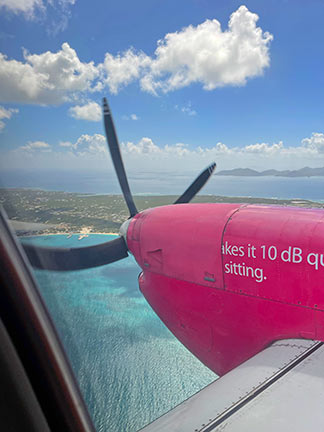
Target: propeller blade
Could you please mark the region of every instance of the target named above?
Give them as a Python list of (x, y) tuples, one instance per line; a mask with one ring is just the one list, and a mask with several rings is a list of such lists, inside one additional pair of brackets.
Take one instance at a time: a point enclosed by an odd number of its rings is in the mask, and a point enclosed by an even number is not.
[(126, 243), (123, 237), (119, 237), (111, 241), (93, 246), (77, 248), (60, 248), (40, 247), (27, 244), (23, 244), (23, 247), (32, 266), (40, 269), (61, 271), (80, 270), (112, 263), (128, 256)]
[(216, 163), (213, 163), (202, 172), (189, 187), (174, 203), (175, 204), (187, 203), (191, 201), (194, 197), (201, 189), (206, 183), (212, 174), (216, 166)]
[(129, 187), (128, 182), (121, 155), (117, 137), (112, 117), (108, 103), (106, 98), (103, 99), (104, 122), (107, 140), (110, 152), (115, 169), (119, 182), (121, 188), (127, 205), (131, 216), (132, 217), (138, 213), (138, 211), (136, 207)]

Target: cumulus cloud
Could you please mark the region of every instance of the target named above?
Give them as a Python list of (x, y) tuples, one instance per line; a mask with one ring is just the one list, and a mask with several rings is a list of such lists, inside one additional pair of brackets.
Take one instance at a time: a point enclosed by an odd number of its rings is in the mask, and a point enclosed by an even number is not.
[[(96, 65), (92, 62), (86, 63), (80, 60), (75, 50), (66, 41), (59, 51), (34, 54), (24, 51), (24, 61), (9, 59), (0, 52), (0, 101), (43, 104), (58, 104), (77, 99), (81, 92), (101, 91), (106, 85), (113, 94), (118, 93), (122, 88), (134, 82), (138, 82), (142, 90), (151, 94), (166, 93), (197, 83), (201, 84), (205, 90), (212, 90), (218, 87), (245, 85), (248, 79), (262, 75), (270, 63), (269, 47), (273, 36), (256, 25), (259, 16), (251, 12), (244, 6), (242, 6), (231, 15), (227, 29), (223, 31), (217, 19), (207, 20), (197, 26), (190, 25), (177, 32), (167, 34), (157, 44), (157, 48), (152, 58), (141, 51), (130, 48), (116, 55), (107, 52), (102, 63)], [(53, 7), (58, 4), (65, 8), (73, 4), (75, 0), (59, 0), (58, 3), (49, 2)], [(187, 114), (194, 115), (195, 111), (188, 106), (181, 109)], [(13, 0), (18, 4), (21, 0)]]
[(68, 43), (63, 43), (61, 50), (55, 53), (48, 51), (41, 54), (31, 54), (24, 50), (24, 56), (25, 62), (10, 60), (4, 55), (0, 53), (0, 79), (1, 83), (0, 96), (0, 100), (6, 102), (14, 102), (44, 104), (58, 104), (73, 99), (74, 95), (86, 91), (94, 91), (98, 89), (96, 86), (95, 81), (99, 73), (93, 63), (94, 62), (84, 63), (80, 61), (75, 50), (70, 47)]
[(220, 22), (215, 19), (206, 21), (196, 27), (191, 25), (184, 28), (180, 31), (168, 34), (158, 42), (154, 57), (150, 58), (142, 52), (137, 53), (132, 49), (116, 56), (107, 53), (103, 67), (107, 76), (105, 81), (113, 93), (136, 79), (140, 80), (141, 88), (145, 91), (155, 94), (161, 91), (165, 93), (171, 91), (188, 86), (193, 83), (200, 83), (205, 90), (211, 90), (228, 85), (241, 86), (246, 84), (247, 79), (262, 75), (265, 69), (270, 63), (269, 46), (273, 36), (256, 25), (259, 15), (250, 12), (246, 6), (241, 6), (231, 16), (226, 30), (222, 31)]
[(95, 135), (82, 134), (74, 144), (75, 150), (78, 154), (91, 153), (96, 154), (100, 156), (103, 153), (108, 153), (106, 139), (102, 134), (93, 134)]
[(97, 170), (111, 173), (115, 182), (115, 176), (114, 171), (108, 151), (105, 137), (100, 134), (94, 134), (92, 135), (84, 134), (74, 141), (61, 141), (56, 145), (51, 145), (42, 141), (29, 142), (25, 145), (14, 150), (8, 151), (0, 149), (0, 170), (6, 171), (21, 170), (43, 171), (45, 170), (61, 172), (63, 170), (70, 172), (75, 171), (93, 172)]
[(9, 120), (12, 116), (14, 114), (19, 112), (19, 110), (17, 109), (7, 109), (2, 106), (0, 106), (0, 131), (2, 131), (3, 130), (5, 126), (5, 122), (2, 120)]
[(90, 121), (94, 121), (96, 122), (101, 120), (102, 118), (102, 114), (101, 109), (98, 103), (92, 101), (82, 106), (78, 105), (73, 107), (69, 109), (69, 114), (76, 119), (86, 120)]
[(122, 54), (114, 56), (110, 53), (106, 53), (104, 61), (99, 67), (104, 76), (104, 82), (110, 89), (111, 93), (116, 94), (123, 87), (140, 78), (143, 72), (150, 66), (152, 61), (149, 56), (140, 51), (136, 52), (133, 48), (131, 48)]
[(316, 153), (324, 154), (324, 134), (322, 133), (312, 133), (312, 135), (310, 138), (306, 138), (302, 140), (302, 143), (306, 149), (312, 151)]
[(275, 143), (271, 145), (267, 143), (258, 143), (244, 147), (242, 150), (243, 151), (247, 153), (251, 153), (263, 155), (269, 155), (274, 154), (278, 152), (283, 149), (283, 143), (281, 140), (279, 143)]
[(122, 149), (124, 153), (141, 155), (146, 154), (161, 154), (162, 150), (155, 144), (153, 142), (150, 138), (146, 137), (143, 137), (136, 145), (132, 142), (122, 143)]
[[(210, 147), (201, 147), (191, 148), (185, 143), (166, 144), (162, 146), (157, 144), (150, 137), (144, 137), (137, 142), (121, 142), (121, 150), (124, 157), (129, 161), (141, 159), (145, 161), (146, 167), (148, 161), (156, 160), (158, 164), (166, 162), (169, 163), (173, 162), (178, 166), (180, 160), (201, 164), (201, 161), (222, 160), (228, 160), (232, 165), (241, 166), (251, 161), (257, 161), (264, 166), (264, 162), (269, 163), (285, 160), (290, 162), (294, 160), (300, 161), (304, 164), (305, 159), (324, 165), (322, 161), (318, 157), (324, 153), (324, 133), (313, 133), (311, 137), (303, 139), (299, 145), (287, 147), (282, 142), (270, 144), (268, 143), (259, 143), (243, 146), (245, 147), (230, 147), (221, 142), (215, 143), (215, 145)], [(91, 154), (97, 155), (100, 160), (103, 153), (108, 154), (106, 139), (104, 135), (100, 134), (82, 134), (75, 142), (65, 141), (58, 142), (62, 152), (71, 152), (77, 156), (82, 156)], [(19, 148), (18, 150), (48, 150), (51, 146), (45, 142), (41, 141), (35, 141)]]
[[(75, 155), (83, 155), (91, 153), (99, 156), (103, 153), (108, 153), (106, 139), (102, 134), (96, 134), (90, 135), (86, 134), (82, 134), (75, 142), (65, 141), (61, 141), (57, 144), (62, 149), (56, 149), (55, 152), (62, 152), (64, 155), (67, 152), (72, 153)], [(34, 142), (30, 142), (25, 146), (20, 147), (15, 151), (26, 150), (35, 150), (39, 149), (44, 150), (52, 147), (47, 143), (42, 141), (36, 141)]]
[(190, 149), (189, 146), (183, 143), (177, 143), (172, 145), (168, 144), (161, 147), (154, 143), (152, 139), (148, 137), (143, 137), (138, 143), (128, 142), (121, 144), (122, 152), (126, 157), (133, 156), (143, 156), (149, 159), (154, 158), (162, 163), (163, 161), (168, 160), (182, 159), (187, 157), (194, 159), (207, 157), (212, 157), (221, 154), (229, 154), (233, 151), (224, 144), (218, 142), (213, 148), (205, 148), (199, 147), (194, 149)]
[(301, 168), (308, 164), (311, 166), (323, 166), (323, 159), (321, 158), (324, 152), (324, 134), (320, 133), (313, 133), (311, 137), (303, 139), (299, 145), (286, 147), (282, 141), (278, 143), (259, 143), (243, 146), (245, 147), (230, 147), (223, 143), (219, 142), (213, 146), (192, 148), (183, 143), (179, 143), (171, 145), (158, 146), (153, 140), (147, 137), (143, 138), (137, 143), (132, 142), (122, 143), (122, 150), (125, 160), (130, 166), (136, 164), (144, 169), (148, 166), (152, 169), (160, 171), (177, 170), (180, 165), (184, 169), (198, 169), (213, 161), (216, 161), (219, 169), (224, 169), (242, 167), (248, 167), (256, 169), (266, 169), (270, 168), (287, 169)]
[[(166, 144), (162, 145), (157, 143), (150, 137), (144, 137), (137, 142), (128, 141), (121, 144), (121, 150), (126, 169), (129, 174), (150, 172), (159, 173), (184, 173), (197, 172), (216, 160), (218, 170), (247, 167), (262, 170), (271, 168), (282, 169), (297, 169), (307, 166), (318, 167), (323, 166), (323, 153), (324, 133), (314, 133), (295, 146), (285, 146), (283, 142), (275, 143), (258, 143), (240, 147), (230, 147), (224, 143), (219, 142), (212, 146), (192, 148), (184, 143)], [(27, 157), (29, 169), (42, 169), (60, 170), (64, 169), (89, 171), (94, 170), (114, 172), (104, 135), (98, 134), (83, 134), (73, 142), (67, 141), (62, 141), (56, 146), (40, 141), (31, 142), (15, 150), (7, 152), (0, 149), (0, 160), (4, 170), (6, 167), (25, 169)]]
[(76, 156), (81, 156), (89, 154), (100, 155), (103, 153), (107, 153), (107, 149), (106, 138), (101, 134), (87, 135), (89, 134), (83, 134), (73, 143), (69, 141), (63, 141), (59, 142), (59, 146), (71, 152)]

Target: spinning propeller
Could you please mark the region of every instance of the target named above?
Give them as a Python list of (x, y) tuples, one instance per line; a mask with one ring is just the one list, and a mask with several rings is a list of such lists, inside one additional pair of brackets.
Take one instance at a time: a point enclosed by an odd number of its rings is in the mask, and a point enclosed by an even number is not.
[[(33, 267), (50, 270), (64, 271), (84, 269), (99, 266), (117, 261), (128, 256), (128, 249), (124, 237), (127, 234), (120, 232), (120, 236), (114, 240), (93, 246), (77, 248), (53, 248), (41, 247), (30, 245), (22, 245)], [(103, 98), (103, 108), (105, 131), (110, 152), (119, 183), (130, 214), (130, 218), (136, 215), (138, 211), (135, 204), (129, 187), (128, 182), (112, 117), (106, 98)], [(214, 162), (202, 172), (189, 187), (173, 204), (188, 203), (199, 191), (205, 184), (210, 177), (216, 166)]]

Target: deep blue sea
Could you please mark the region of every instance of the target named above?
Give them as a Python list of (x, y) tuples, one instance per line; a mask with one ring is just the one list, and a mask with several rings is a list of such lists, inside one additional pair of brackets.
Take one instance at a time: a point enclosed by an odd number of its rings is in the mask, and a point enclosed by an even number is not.
[[(252, 177), (218, 176), (214, 175), (203, 188), (201, 193), (225, 196), (237, 196), (275, 198), (286, 198), (290, 199), (297, 198), (324, 201), (324, 177), (300, 177), (296, 178), (280, 177)], [(66, 172), (56, 173), (49, 172), (39, 173), (4, 171), (0, 177), (0, 187), (14, 187), (37, 188), (47, 190), (57, 190), (69, 192), (104, 194), (121, 194), (115, 173), (98, 173)], [(175, 173), (167, 174), (143, 172), (129, 175), (130, 188), (134, 194), (169, 194), (181, 195), (200, 172), (191, 172), (181, 175)]]
[[(136, 431), (175, 406), (217, 378), (217, 376), (205, 367), (179, 343), (156, 316), (141, 294), (138, 288), (137, 279), (140, 269), (133, 258), (130, 257), (116, 263), (92, 269), (72, 272), (61, 272), (35, 271), (41, 292), (52, 315), (68, 355), (97, 430), (113, 432)], [(69, 239), (63, 235), (27, 238), (22, 241), (44, 246), (54, 246), (77, 247), (95, 244), (112, 239), (114, 236), (92, 235), (79, 241), (77, 234)]]

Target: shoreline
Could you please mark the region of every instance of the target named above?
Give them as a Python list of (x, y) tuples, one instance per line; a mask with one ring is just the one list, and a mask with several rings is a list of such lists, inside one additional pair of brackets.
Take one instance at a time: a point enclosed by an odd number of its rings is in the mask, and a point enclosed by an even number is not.
[[(85, 234), (81, 232), (70, 233), (62, 232), (51, 233), (53, 232), (49, 233), (39, 233), (31, 234), (33, 233), (28, 234), (24, 234), (20, 235), (16, 233), (16, 235), (20, 238), (26, 237), (51, 236), (60, 235), (68, 237), (71, 235), (72, 236), (80, 236), (80, 235), (84, 236)], [(112, 235), (116, 236), (120, 235), (118, 233), (110, 232), (90, 232), (92, 233), (87, 233), (85, 238), (89, 236), (90, 235), (98, 234), (99, 235)]]

